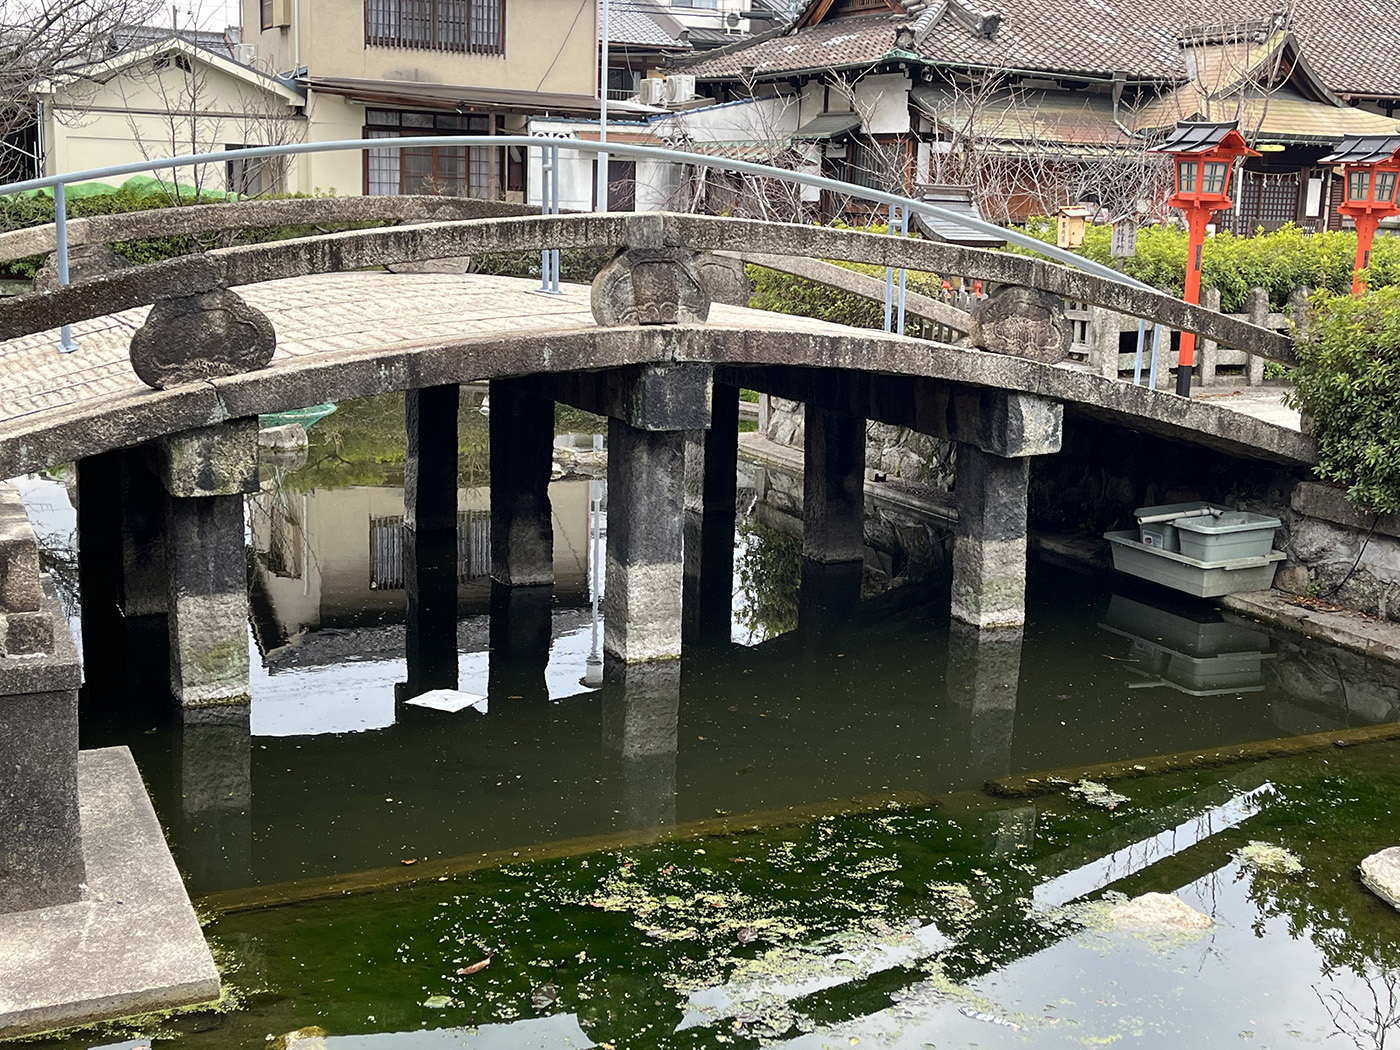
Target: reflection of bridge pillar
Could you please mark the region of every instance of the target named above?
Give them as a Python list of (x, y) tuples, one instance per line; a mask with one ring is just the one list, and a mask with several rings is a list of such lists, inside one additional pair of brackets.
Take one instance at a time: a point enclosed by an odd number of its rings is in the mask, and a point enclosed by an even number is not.
[(490, 385), (491, 574), (494, 581), (510, 587), (531, 586), (550, 588), (554, 583), (552, 515), (548, 490), (551, 471), (554, 428), (554, 401), (532, 392), (518, 381), (493, 380)]
[(244, 531), (244, 494), (258, 490), (257, 418), (246, 418), (166, 437), (156, 441), (160, 478), (169, 496), (166, 507), (167, 606), (172, 691), (182, 708), (248, 702), (249, 686), (247, 571)]
[(252, 873), (251, 762), (249, 707), (226, 705), (216, 708), (187, 712), (179, 737), (179, 762), (181, 822), (177, 848), (190, 893), (201, 894), (250, 885)]
[(683, 633), (687, 644), (724, 645), (730, 642), (733, 595), (734, 539), (736, 519), (739, 388), (715, 383), (712, 389), (710, 430), (689, 433), (686, 451), (686, 505), (684, 551)]
[(553, 602), (552, 588), (545, 586), (512, 587), (493, 580), (491, 589), (490, 648), (488, 671), (488, 693), (492, 702), (543, 702), (549, 698), (545, 675), (550, 652)]
[(950, 624), (945, 680), (950, 704), (955, 714), (955, 724), (964, 723), (967, 729), (965, 738), (954, 740), (954, 748), (967, 754), (967, 769), (970, 779), (977, 782), (1009, 772), (1021, 659), (1022, 635), (1020, 628), (985, 630), (954, 620)]
[(404, 495), (406, 529), (425, 531), (455, 531), (457, 526), (458, 432), (459, 387), (453, 384), (406, 391), (405, 416), (407, 436)]
[(432, 689), (456, 689), (458, 684), (457, 639), (458, 539), (456, 530), (431, 530), (405, 528), (403, 549), (406, 602), (406, 627), (405, 648), (407, 679), (400, 699), (409, 699)]
[(619, 818), (623, 827), (633, 829), (665, 826), (675, 823), (676, 763), (681, 666), (678, 661), (669, 661), (608, 668), (611, 684), (603, 698), (603, 742), (605, 754), (620, 762), (621, 793)]
[(803, 569), (799, 600), (799, 623), (805, 628), (823, 629), (844, 623), (859, 600), (864, 554), (864, 511), (865, 419), (808, 403), (805, 414), (803, 505)]
[(953, 547), (952, 618), (977, 627), (1020, 627), (1024, 622), (1029, 456), (1059, 451), (1062, 434), (1062, 405), (1035, 396), (984, 389), (959, 391), (955, 396), (957, 460), (954, 494), (959, 514)]

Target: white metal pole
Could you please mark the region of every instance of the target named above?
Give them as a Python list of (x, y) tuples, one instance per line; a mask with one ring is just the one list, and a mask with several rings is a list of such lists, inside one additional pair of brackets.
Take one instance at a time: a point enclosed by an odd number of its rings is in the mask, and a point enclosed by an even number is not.
[[(60, 181), (53, 186), (55, 218), (55, 241), (58, 285), (61, 287), (70, 284), (67, 230), (66, 201), (66, 186)], [(59, 350), (64, 353), (75, 352), (78, 348), (72, 337), (71, 326), (65, 323), (61, 327)]]
[[(610, 0), (600, 0), (599, 34), (600, 38), (600, 77), (599, 86), (600, 108), (600, 143), (606, 145), (608, 132), (608, 79), (610, 46), (609, 37), (609, 18)], [(609, 154), (605, 149), (597, 154), (597, 211), (608, 211), (609, 163)]]

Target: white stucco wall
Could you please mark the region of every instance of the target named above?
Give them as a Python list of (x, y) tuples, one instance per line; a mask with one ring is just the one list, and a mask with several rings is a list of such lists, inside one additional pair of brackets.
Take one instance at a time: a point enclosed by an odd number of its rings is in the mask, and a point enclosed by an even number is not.
[[(862, 115), (865, 131), (870, 134), (896, 134), (907, 133), (910, 129), (909, 104), (908, 95), (910, 84), (908, 77), (898, 73), (866, 76), (854, 85), (855, 110)], [(832, 109), (838, 108), (833, 102)]]

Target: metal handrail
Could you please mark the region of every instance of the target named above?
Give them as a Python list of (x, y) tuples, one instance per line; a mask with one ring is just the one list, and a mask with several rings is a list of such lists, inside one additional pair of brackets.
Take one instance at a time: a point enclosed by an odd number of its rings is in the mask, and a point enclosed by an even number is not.
[[(885, 205), (891, 213), (890, 230), (913, 214), (924, 214), (989, 234), (1069, 266), (1122, 285), (1151, 290), (1150, 286), (1108, 267), (1020, 232), (908, 197), (821, 176), (741, 160), (658, 147), (612, 141), (600, 142), (544, 136), (490, 135), (462, 135), (343, 140), (251, 147), (120, 164), (1, 184), (0, 196), (50, 187), (54, 192), (58, 285), (68, 285), (66, 186), (71, 183), (230, 161), (329, 152), (467, 146), (516, 146), (541, 150), (542, 177), (541, 210), (546, 214), (558, 213), (558, 155), (561, 150), (659, 160), (705, 168), (717, 168), (828, 191)], [(558, 264), (556, 255), (544, 263), (548, 282), (557, 288)], [(60, 351), (76, 350), (68, 324), (62, 327)]]

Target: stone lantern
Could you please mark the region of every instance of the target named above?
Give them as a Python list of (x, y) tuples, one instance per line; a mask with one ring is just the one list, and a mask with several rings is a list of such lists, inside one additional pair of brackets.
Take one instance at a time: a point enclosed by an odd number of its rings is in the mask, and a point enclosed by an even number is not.
[[(1258, 156), (1258, 152), (1249, 148), (1237, 129), (1237, 122), (1178, 122), (1166, 141), (1151, 151), (1171, 154), (1175, 164), (1174, 192), (1168, 203), (1184, 212), (1188, 222), (1189, 240), (1183, 299), (1194, 304), (1199, 303), (1201, 266), (1205, 228), (1214, 212), (1231, 208), (1232, 203), (1228, 193), (1234, 161), (1239, 157)], [(1183, 331), (1180, 337), (1176, 393), (1189, 397), (1194, 356), (1195, 334)]]
[(1344, 176), (1345, 199), (1339, 208), (1340, 213), (1354, 220), (1358, 237), (1352, 292), (1357, 296), (1366, 290), (1365, 270), (1369, 266), (1372, 242), (1380, 220), (1400, 213), (1396, 200), (1397, 185), (1400, 181), (1400, 132), (1391, 136), (1346, 137), (1334, 153), (1321, 159), (1320, 163), (1339, 165)]

